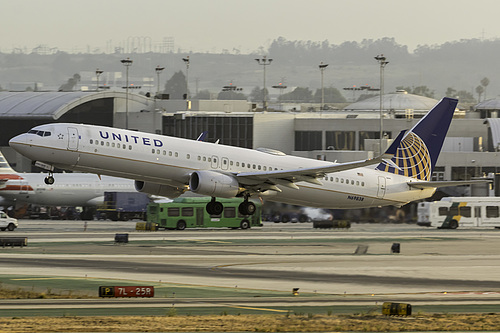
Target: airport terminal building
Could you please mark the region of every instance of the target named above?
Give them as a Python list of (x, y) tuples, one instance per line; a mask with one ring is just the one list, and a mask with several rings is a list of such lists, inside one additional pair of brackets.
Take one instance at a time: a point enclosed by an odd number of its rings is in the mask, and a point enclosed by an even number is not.
[[(380, 101), (377, 97), (348, 105), (339, 110), (327, 111), (314, 110), (312, 106), (297, 106), (294, 111), (263, 111), (247, 101), (203, 100), (163, 100), (137, 93), (129, 93), (114, 91), (76, 91), (72, 92), (0, 92), (0, 118), (3, 129), (0, 133), (0, 146), (3, 153), (16, 170), (28, 172), (36, 170), (30, 161), (16, 153), (8, 147), (9, 139), (39, 124), (55, 122), (74, 122), (116, 127), (129, 129), (193, 139), (197, 138), (201, 132), (208, 131), (207, 141), (249, 148), (265, 147), (279, 150), (289, 154), (317, 159), (344, 162), (372, 157), (379, 153), (381, 142), (383, 150), (401, 130), (411, 128), (438, 100), (400, 92), (383, 95), (383, 110), (380, 113)], [(500, 136), (500, 103), (491, 100), (479, 104), (472, 110), (456, 112), (433, 176), (439, 180), (462, 180), (499, 172)], [(382, 114), (383, 137), (380, 141), (380, 118)]]

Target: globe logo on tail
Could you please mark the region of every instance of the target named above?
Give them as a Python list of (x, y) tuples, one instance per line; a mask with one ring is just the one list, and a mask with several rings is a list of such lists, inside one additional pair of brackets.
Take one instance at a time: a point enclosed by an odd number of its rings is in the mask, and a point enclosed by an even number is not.
[(431, 180), (432, 168), (431, 157), (428, 149), (423, 140), (419, 136), (412, 132), (409, 132), (401, 142), (394, 157), (391, 160), (400, 168), (397, 169), (386, 164), (382, 170), (388, 172), (427, 181)]

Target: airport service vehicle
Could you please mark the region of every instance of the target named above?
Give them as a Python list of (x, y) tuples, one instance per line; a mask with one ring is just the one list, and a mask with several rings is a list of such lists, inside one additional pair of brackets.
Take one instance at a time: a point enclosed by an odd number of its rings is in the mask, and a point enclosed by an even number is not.
[(159, 228), (183, 230), (186, 228), (236, 228), (246, 229), (257, 226), (262, 226), (261, 215), (261, 207), (260, 203), (256, 203), (256, 210), (254, 214), (250, 215), (243, 215), (238, 212), (238, 207), (242, 201), (235, 199), (220, 199), (224, 206), (223, 213), (216, 215), (210, 215), (205, 208), (210, 199), (205, 197), (188, 197), (184, 198), (177, 198), (168, 203), (152, 203), (148, 205), (148, 222), (157, 224)]
[(17, 219), (9, 217), (5, 212), (1, 211), (0, 212), (0, 230), (2, 231), (9, 230), (7, 231), (12, 231), (18, 227), (18, 223)]
[(384, 154), (372, 159), (343, 163), (338, 163), (291, 156), (272, 149), (249, 149), (115, 128), (91, 125), (66, 123), (56, 123), (37, 126), (25, 133), (12, 138), (9, 143), (12, 148), (31, 159), (53, 167), (134, 179), (137, 190), (149, 194), (175, 198), (188, 191), (213, 198), (205, 207), (209, 215), (220, 215), (223, 210), (223, 203), (216, 198), (243, 198), (237, 210), (243, 215), (252, 215), (256, 209), (251, 197), (296, 205), (332, 209), (338, 208), (343, 209), (373, 207), (388, 205), (401, 206), (409, 202), (430, 197), (438, 187), (469, 184), (483, 181), (431, 181), (431, 176), (455, 110), (458, 100), (445, 97), (410, 130), (401, 132)]
[(500, 197), (443, 197), (440, 201), (428, 202), (422, 202), (418, 204), (417, 212), (418, 216), (417, 224), (423, 226), (429, 226), (441, 229), (474, 228), (500, 228)]
[(104, 203), (98, 206), (97, 211), (100, 218), (106, 219), (110, 219), (113, 221), (127, 221), (133, 219), (137, 219), (146, 220), (147, 207), (150, 202), (149, 198), (146, 194), (137, 192), (104, 192)]

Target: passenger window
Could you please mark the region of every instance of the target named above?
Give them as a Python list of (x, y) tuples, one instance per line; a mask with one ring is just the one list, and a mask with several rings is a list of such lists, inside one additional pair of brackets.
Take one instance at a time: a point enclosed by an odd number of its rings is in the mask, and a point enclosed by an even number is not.
[(446, 207), (439, 207), (438, 212), (439, 216), (447, 216), (448, 214), (448, 208)]
[(178, 157), (178, 152), (175, 152), (175, 157)]
[(493, 218), (498, 218), (499, 216), (499, 207), (497, 206), (486, 206), (486, 217)]
[(182, 216), (193, 216), (194, 214), (194, 208), (192, 207), (183, 207), (181, 211)]
[(449, 215), (456, 216), (454, 215), (459, 215), (459, 213), (458, 206), (452, 207), (454, 206), (450, 207), (449, 211)]
[(464, 217), (471, 217), (471, 207), (465, 206), (464, 207), (460, 207), (459, 212), (460, 210), (460, 215), (462, 215)]
[(160, 154), (160, 150), (158, 148), (156, 152), (158, 154)]
[(117, 143), (117, 148), (120, 148), (120, 143)]
[(245, 167), (245, 163), (243, 161), (242, 163), (242, 167)]
[(93, 144), (93, 139), (90, 139), (90, 144)]
[(168, 216), (179, 216), (180, 211), (178, 207), (171, 207), (173, 208), (168, 208), (167, 211)]
[(132, 146), (130, 144), (129, 146), (129, 150), (132, 150)]
[(225, 218), (235, 218), (236, 216), (236, 211), (235, 207), (225, 207), (223, 213)]
[(104, 146), (104, 141), (101, 141), (101, 146)]

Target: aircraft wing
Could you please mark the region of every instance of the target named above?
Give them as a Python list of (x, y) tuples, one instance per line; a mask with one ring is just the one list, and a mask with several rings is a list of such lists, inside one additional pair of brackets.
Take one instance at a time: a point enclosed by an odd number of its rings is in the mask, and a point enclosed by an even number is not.
[[(256, 172), (244, 172), (235, 175), (241, 184), (248, 185), (266, 184), (271, 185), (281, 185), (297, 189), (299, 187), (294, 183), (303, 181), (319, 185), (323, 184), (317, 179), (323, 177), (327, 174), (337, 172), (353, 169), (380, 163), (384, 161), (387, 162), (394, 155), (388, 154), (384, 154), (375, 158), (358, 161), (343, 163), (332, 163), (331, 165), (309, 168), (302, 168), (290, 170), (283, 170)], [(271, 189), (277, 190), (275, 187)]]
[(492, 181), (493, 180), (488, 180), (484, 179), (486, 180), (479, 180), (457, 181), (411, 181), (407, 183), (410, 187), (421, 189), (431, 188), (435, 188), (453, 186), (467, 185), (478, 184), (491, 183)]

